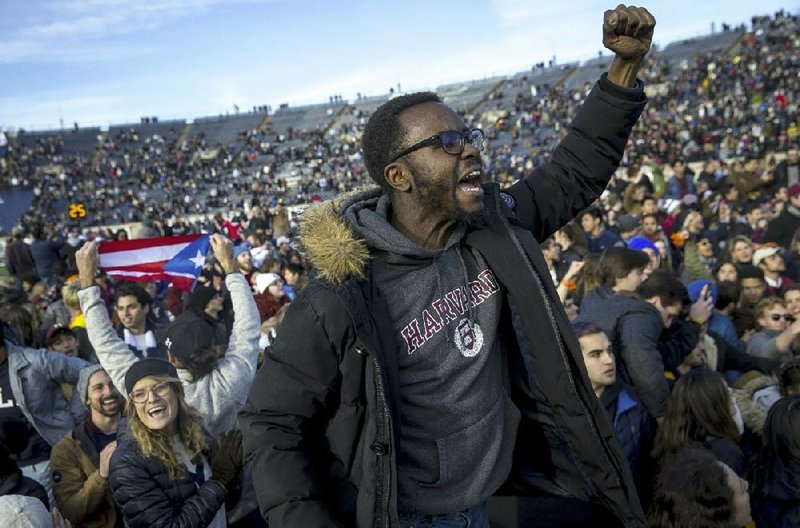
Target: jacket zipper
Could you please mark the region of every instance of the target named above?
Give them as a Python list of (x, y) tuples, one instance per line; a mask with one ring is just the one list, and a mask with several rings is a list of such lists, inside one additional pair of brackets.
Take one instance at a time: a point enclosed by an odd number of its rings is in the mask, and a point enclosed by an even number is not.
[[(533, 267), (509, 223), (495, 201), (496, 207), (496, 211), (501, 221), (511, 237), (514, 245), (518, 252), (522, 257), (529, 271), (534, 277), (537, 283), (538, 289), (546, 307), (551, 327), (557, 337), (557, 341), (559, 349), (568, 377), (573, 394), (581, 406), (591, 425), (594, 433), (597, 438), (601, 438), (601, 436), (594, 419), (582, 399), (579, 397), (575, 381), (569, 365), (561, 338), (559, 336), (559, 330), (553, 313), (551, 304), (544, 292), (544, 286), (540, 277)], [(605, 449), (600, 449), (605, 460), (611, 468), (613, 466), (606, 453)], [(618, 486), (622, 488), (619, 476), (615, 470), (614, 478)]]
[[(379, 455), (380, 462), (378, 466), (376, 501), (378, 508), (376, 514), (374, 526), (377, 528), (388, 528), (390, 524), (389, 504), (390, 500), (390, 488), (391, 468), (390, 466), (391, 446), (386, 453)], [(377, 357), (373, 356), (373, 363), (375, 367), (375, 372), (377, 389), (380, 402), (379, 413), (379, 422), (383, 429), (377, 436), (377, 441), (382, 442), (386, 434), (390, 434), (391, 428), (389, 417), (390, 416), (385, 394), (382, 376), (382, 371), (379, 363)], [(385, 443), (390, 446), (390, 441)]]

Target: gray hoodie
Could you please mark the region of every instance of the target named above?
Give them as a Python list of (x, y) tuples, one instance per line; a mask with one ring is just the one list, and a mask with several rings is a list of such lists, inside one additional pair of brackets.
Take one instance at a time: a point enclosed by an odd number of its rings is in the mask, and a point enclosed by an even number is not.
[(462, 225), (457, 227), (442, 250), (430, 250), (416, 246), (388, 223), (389, 200), (383, 197), (350, 204), (345, 210), (345, 218), (368, 243), (373, 258), (372, 272), (381, 292), (385, 296), (396, 333), (399, 354), (400, 412), (400, 451), (398, 455), (398, 508), (402, 513), (457, 513), (484, 501), (502, 484), (510, 471), (514, 441), (519, 415), (508, 396), (504, 384), (502, 351), (498, 337), (498, 327), (503, 298), (497, 281), (481, 256), (466, 249), (461, 243), (467, 229)]

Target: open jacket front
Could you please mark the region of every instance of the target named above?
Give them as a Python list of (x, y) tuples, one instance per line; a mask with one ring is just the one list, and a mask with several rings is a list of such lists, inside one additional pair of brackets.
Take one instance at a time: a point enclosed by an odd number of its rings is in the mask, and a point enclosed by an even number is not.
[[(373, 278), (369, 248), (342, 216), (355, 203), (375, 200), (381, 192), (376, 188), (352, 193), (307, 210), (301, 225), (303, 242), (318, 276), (290, 306), (271, 353), (256, 378), (248, 404), (240, 415), (246, 455), (252, 460), (260, 508), (274, 526), (397, 526), (397, 462), (399, 427), (398, 345), (386, 302)], [(460, 243), (486, 260), (504, 295), (499, 331), (506, 351), (508, 391), (520, 414), (513, 466), (506, 488), (522, 495), (543, 493), (575, 498), (606, 507), (625, 526), (644, 526), (644, 518), (631, 477), (610, 424), (588, 383), (579, 346), (552, 282), (538, 244), (598, 198), (618, 165), (631, 129), (646, 103), (641, 84), (633, 89), (620, 89), (603, 78), (594, 88), (550, 162), (505, 191), (492, 183), (484, 184), (485, 226), (468, 229)]]

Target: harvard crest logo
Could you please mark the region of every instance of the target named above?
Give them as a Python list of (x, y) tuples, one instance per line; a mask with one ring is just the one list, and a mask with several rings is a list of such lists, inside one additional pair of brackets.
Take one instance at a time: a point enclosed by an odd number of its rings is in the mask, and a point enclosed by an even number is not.
[(454, 337), (454, 341), (461, 354), (465, 357), (475, 357), (480, 351), (483, 344), (483, 334), (479, 325), (468, 319), (461, 319), (456, 328)]

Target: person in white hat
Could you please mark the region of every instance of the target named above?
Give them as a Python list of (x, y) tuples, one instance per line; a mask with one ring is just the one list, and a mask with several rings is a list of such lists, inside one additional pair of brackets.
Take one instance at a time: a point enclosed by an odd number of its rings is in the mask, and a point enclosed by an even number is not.
[(781, 297), (793, 282), (790, 278), (783, 275), (786, 269), (786, 265), (782, 255), (784, 249), (779, 246), (775, 245), (764, 245), (754, 252), (752, 263), (764, 272), (764, 278), (767, 287), (767, 291), (766, 295), (770, 297)]
[(258, 273), (255, 279), (255, 293), (254, 297), (262, 323), (275, 315), (282, 306), (290, 302), (289, 298), (284, 290), (284, 281), (281, 276), (275, 273)]

